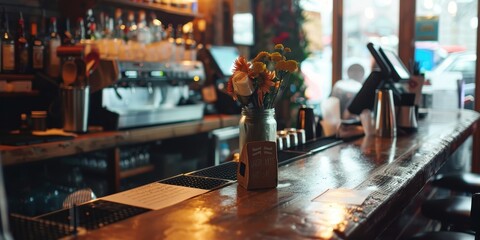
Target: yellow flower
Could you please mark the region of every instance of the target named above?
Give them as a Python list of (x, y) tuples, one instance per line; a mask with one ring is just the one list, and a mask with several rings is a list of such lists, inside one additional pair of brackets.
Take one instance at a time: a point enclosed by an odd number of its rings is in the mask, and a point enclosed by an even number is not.
[(274, 48), (275, 49), (284, 50), (284, 48), (283, 44), (276, 44)]
[(276, 70), (285, 71), (287, 70), (287, 66), (286, 66), (287, 64), (285, 60), (281, 60), (277, 62), (275, 66), (275, 68)]
[(286, 65), (287, 71), (292, 72), (296, 71), (298, 67), (298, 63), (294, 60), (288, 60), (287, 62), (286, 60)]
[(262, 62), (254, 62), (252, 66), (252, 71), (254, 74), (258, 74), (265, 71), (266, 69), (266, 65)]
[(271, 54), (270, 53), (270, 57), (273, 62), (277, 62), (281, 60), (284, 60), (284, 58), (279, 52), (275, 52)]
[[(288, 81), (283, 81), (284, 78), (289, 76), (290, 73), (295, 72), (298, 68), (298, 62), (294, 60), (288, 60), (284, 54), (293, 50), (281, 44), (276, 44), (273, 52), (262, 51), (258, 53), (256, 57), (249, 62), (243, 57), (239, 57), (234, 63), (234, 69), (233, 74), (230, 78), (227, 85), (227, 91), (235, 100), (239, 100), (243, 105), (258, 108), (270, 108), (274, 107), (275, 99), (281, 96), (280, 89), (287, 87)], [(247, 98), (253, 94), (257, 94), (256, 99)]]
[(296, 61), (292, 60), (284, 61), (286, 60), (282, 60), (276, 63), (278, 64), (275, 65), (275, 69), (280, 71), (284, 71), (293, 72), (297, 70), (298, 66)]
[(265, 60), (265, 58), (269, 57), (269, 53), (265, 51), (261, 51), (263, 52), (258, 53), (256, 57), (251, 61), (254, 62), (261, 62)]

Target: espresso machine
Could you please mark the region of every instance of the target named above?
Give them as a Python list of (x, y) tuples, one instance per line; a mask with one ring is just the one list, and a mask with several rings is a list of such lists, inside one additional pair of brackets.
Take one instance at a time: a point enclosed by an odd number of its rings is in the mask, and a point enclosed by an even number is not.
[(107, 59), (101, 59), (96, 72), (90, 77), (90, 85), (93, 93), (91, 97), (91, 113), (90, 124), (102, 126), (106, 130), (123, 129), (195, 120), (203, 118), (204, 107), (199, 90), (205, 79), (205, 73), (203, 63), (198, 61), (152, 62), (124, 61)]

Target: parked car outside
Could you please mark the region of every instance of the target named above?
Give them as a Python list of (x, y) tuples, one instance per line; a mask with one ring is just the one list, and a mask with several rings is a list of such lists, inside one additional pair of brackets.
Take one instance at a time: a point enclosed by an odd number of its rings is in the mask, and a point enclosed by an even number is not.
[[(474, 52), (466, 51), (464, 52), (452, 53), (435, 68), (431, 71), (425, 73), (426, 81), (422, 91), (427, 100), (425, 106), (426, 107), (446, 109), (458, 108), (462, 102), (464, 108), (469, 109), (473, 109), (475, 86), (476, 55)], [(459, 88), (458, 82), (460, 79), (463, 83), (463, 88)], [(459, 90), (463, 90), (463, 94), (460, 94)], [(459, 98), (461, 96), (461, 101)]]

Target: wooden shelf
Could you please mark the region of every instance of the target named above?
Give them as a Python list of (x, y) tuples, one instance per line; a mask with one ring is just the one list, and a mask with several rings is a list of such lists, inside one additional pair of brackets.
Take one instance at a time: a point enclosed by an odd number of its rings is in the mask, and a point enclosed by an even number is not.
[(33, 90), (29, 92), (0, 92), (0, 97), (23, 97), (28, 96), (32, 97), (39, 96), (39, 91), (35, 90)]
[(201, 15), (197, 13), (194, 13), (187, 9), (182, 9), (174, 7), (168, 6), (164, 6), (158, 3), (145, 3), (133, 2), (130, 0), (101, 0), (101, 2), (109, 3), (114, 4), (132, 7), (144, 9), (157, 11), (169, 14), (175, 15), (192, 18), (201, 17)]
[(45, 160), (56, 157), (61, 157), (117, 147), (154, 141), (176, 137), (180, 137), (207, 132), (220, 128), (238, 125), (240, 115), (207, 115), (201, 120), (147, 127), (143, 128), (124, 130), (88, 133), (84, 134), (79, 134), (75, 139), (63, 141), (53, 142), (23, 146), (10, 146), (0, 145), (0, 156), (2, 160), (2, 165), (12, 165)]
[(35, 75), (31, 74), (10, 74), (0, 73), (0, 80), (15, 81), (32, 81), (35, 77)]
[(149, 172), (153, 171), (154, 169), (154, 165), (150, 164), (145, 166), (139, 167), (133, 169), (125, 170), (120, 172), (120, 178), (126, 178)]

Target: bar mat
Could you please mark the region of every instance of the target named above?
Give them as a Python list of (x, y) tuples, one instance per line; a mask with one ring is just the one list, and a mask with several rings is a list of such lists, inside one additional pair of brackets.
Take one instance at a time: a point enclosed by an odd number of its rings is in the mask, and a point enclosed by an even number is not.
[(16, 214), (10, 214), (9, 221), (10, 225), (10, 229), (14, 239), (31, 240), (44, 239), (46, 240), (63, 238), (71, 234), (74, 228), (67, 225), (58, 223), (46, 220), (41, 219), (37, 219)]
[(343, 141), (343, 140), (333, 137), (329, 137), (325, 138), (321, 138), (306, 142), (305, 144), (291, 148), (287, 149), (292, 151), (305, 152), (303, 153), (312, 152), (310, 153), (321, 151), (325, 149), (344, 142)]
[(56, 135), (47, 135), (43, 136), (24, 134), (7, 134), (3, 135), (4, 134), (0, 135), (0, 145), (19, 146), (35, 144), (45, 143), (49, 142), (62, 141), (74, 139), (74, 137), (72, 136)]
[(289, 163), (297, 159), (304, 157), (308, 155), (308, 153), (301, 152), (285, 151), (279, 151), (277, 154), (279, 167), (280, 166), (281, 166)]
[[(99, 200), (84, 204), (78, 206), (79, 226), (89, 230), (93, 230), (134, 216), (149, 211), (148, 209), (102, 200)], [(63, 209), (63, 210), (40, 216), (40, 219), (48, 220), (68, 225), (70, 223), (69, 216), (70, 209)]]
[(238, 162), (228, 162), (222, 164), (204, 169), (194, 172), (187, 174), (188, 175), (196, 176), (200, 176), (212, 178), (222, 179), (236, 181), (237, 179), (237, 174)]
[(225, 180), (213, 178), (209, 178), (197, 176), (185, 175), (181, 175), (159, 181), (159, 183), (181, 186), (187, 187), (196, 188), (207, 190), (212, 190), (226, 185), (232, 183), (232, 181)]

